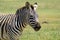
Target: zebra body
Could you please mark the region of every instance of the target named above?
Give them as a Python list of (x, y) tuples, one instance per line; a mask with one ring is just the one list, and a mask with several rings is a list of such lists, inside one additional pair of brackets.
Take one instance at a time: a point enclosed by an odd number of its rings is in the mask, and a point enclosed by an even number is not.
[[(22, 34), (22, 32), (26, 25), (29, 24), (36, 31), (38, 31), (41, 27), (39, 23), (37, 20), (37, 19), (38, 18), (36, 12), (35, 12), (36, 10), (35, 11), (33, 6), (29, 4), (29, 2), (26, 2), (25, 6), (19, 9), (17, 9), (16, 14), (2, 15), (2, 16), (0, 16), (0, 40), (16, 40), (19, 39), (19, 37)], [(36, 9), (36, 8), (35, 8)]]

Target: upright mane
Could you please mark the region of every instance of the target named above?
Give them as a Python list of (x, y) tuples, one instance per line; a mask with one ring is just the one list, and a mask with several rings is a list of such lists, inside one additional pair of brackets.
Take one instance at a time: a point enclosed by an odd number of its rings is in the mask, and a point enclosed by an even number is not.
[(26, 10), (26, 6), (24, 6), (22, 7), (18, 9), (17, 8), (16, 14), (20, 14), (25, 8)]

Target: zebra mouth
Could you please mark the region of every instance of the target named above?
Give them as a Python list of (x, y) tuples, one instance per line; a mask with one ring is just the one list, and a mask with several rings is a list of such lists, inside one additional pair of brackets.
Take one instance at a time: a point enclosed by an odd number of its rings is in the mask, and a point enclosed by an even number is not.
[(39, 31), (41, 27), (39, 24), (36, 24), (34, 28), (35, 31)]

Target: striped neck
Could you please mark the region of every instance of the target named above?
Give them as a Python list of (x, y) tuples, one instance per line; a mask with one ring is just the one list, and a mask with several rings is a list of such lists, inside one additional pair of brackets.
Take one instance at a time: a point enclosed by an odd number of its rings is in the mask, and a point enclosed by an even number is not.
[(24, 19), (24, 18), (19, 15), (16, 16), (17, 25), (20, 27), (25, 28), (26, 24), (25, 20)]

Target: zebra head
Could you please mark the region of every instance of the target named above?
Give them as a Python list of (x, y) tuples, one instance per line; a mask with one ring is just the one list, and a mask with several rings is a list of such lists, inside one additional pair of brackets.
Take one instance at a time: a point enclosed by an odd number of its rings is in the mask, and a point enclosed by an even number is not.
[(26, 2), (24, 7), (21, 8), (16, 11), (17, 18), (19, 22), (20, 25), (21, 23), (24, 28), (24, 24), (25, 25), (29, 24), (35, 31), (37, 31), (41, 28), (40, 24), (38, 20), (38, 16), (36, 12), (37, 4), (38, 3), (34, 3), (34, 5), (32, 5), (28, 2)]
[(28, 14), (28, 19), (27, 17), (28, 21), (28, 24), (36, 31), (38, 31), (41, 27), (41, 26), (38, 20), (38, 16), (36, 12), (37, 4), (36, 2), (34, 5), (32, 5), (28, 2), (26, 2), (26, 6), (28, 10), (27, 12)]

